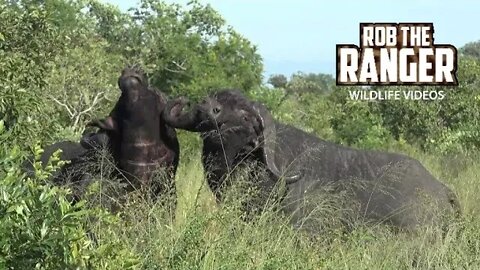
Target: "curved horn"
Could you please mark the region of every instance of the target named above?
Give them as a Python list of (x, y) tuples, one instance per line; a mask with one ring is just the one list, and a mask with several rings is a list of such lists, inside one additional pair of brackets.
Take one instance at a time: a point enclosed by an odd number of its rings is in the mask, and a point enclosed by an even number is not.
[(191, 108), (189, 112), (182, 112), (184, 107), (190, 104), (190, 101), (186, 98), (180, 97), (173, 100), (170, 100), (167, 102), (163, 111), (162, 117), (168, 125), (172, 127), (186, 130), (195, 132), (199, 132), (198, 126), (201, 121), (199, 118), (198, 113), (199, 110), (197, 105)]
[(269, 170), (277, 177), (279, 178), (283, 177), (288, 185), (301, 179), (301, 175), (297, 174), (292, 176), (287, 176), (281, 173), (275, 163), (276, 132), (275, 122), (270, 113), (263, 104), (256, 102), (255, 101), (253, 106), (259, 120), (261, 127), (261, 131), (263, 139), (263, 156), (264, 162)]

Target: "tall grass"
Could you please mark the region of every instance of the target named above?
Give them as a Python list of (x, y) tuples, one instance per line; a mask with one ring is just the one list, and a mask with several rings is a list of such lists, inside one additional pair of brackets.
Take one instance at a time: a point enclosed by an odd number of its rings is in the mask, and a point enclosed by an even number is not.
[[(429, 156), (411, 152), (430, 170), (458, 194), (463, 210), (463, 217), (450, 223), (448, 233), (436, 227), (427, 227), (412, 233), (394, 232), (387, 227), (378, 226), (372, 227), (360, 224), (347, 231), (340, 226), (323, 224), (327, 229), (314, 236), (293, 228), (282, 214), (277, 211), (274, 204), (268, 205), (264, 212), (247, 221), (242, 213), (242, 198), (237, 196), (218, 206), (205, 182), (202, 166), (198, 155), (191, 156), (188, 150), (189, 158), (183, 158), (176, 177), (178, 203), (175, 219), (170, 218), (162, 203), (143, 200), (134, 194), (130, 196), (118, 222), (104, 226), (96, 226), (97, 243), (114, 243), (131, 251), (137, 257), (137, 267), (143, 269), (480, 269), (480, 219), (476, 216), (479, 209), (480, 185), (478, 185), (480, 170), (473, 162), (465, 163), (464, 167), (451, 174), (451, 169), (435, 156)], [(328, 203), (324, 204), (316, 215), (324, 215), (322, 222), (337, 224)], [(104, 262), (105, 269), (115, 269), (115, 265)]]

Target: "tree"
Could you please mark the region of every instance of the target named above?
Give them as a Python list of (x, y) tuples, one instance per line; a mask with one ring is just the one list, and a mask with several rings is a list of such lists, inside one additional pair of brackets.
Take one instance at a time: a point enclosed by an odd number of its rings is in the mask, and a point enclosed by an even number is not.
[(139, 28), (138, 32), (141, 34), (138, 47), (139, 58), (148, 68), (152, 84), (158, 87), (163, 91), (180, 95), (186, 95), (194, 99), (206, 95), (209, 91), (222, 87), (235, 87), (247, 91), (261, 84), (263, 67), (261, 58), (257, 52), (257, 48), (251, 44), (248, 40), (226, 25), (224, 19), (209, 5), (203, 5), (196, 1), (190, 1), (185, 9), (177, 4), (168, 5), (162, 2), (154, 0), (143, 0), (138, 8), (133, 9), (133, 19)]
[(291, 91), (300, 94), (305, 93), (326, 94), (332, 92), (335, 85), (335, 81), (331, 75), (327, 74), (317, 73), (319, 74), (311, 73), (307, 73), (299, 72), (292, 75), (289, 82), (288, 81), (287, 88)]
[(459, 49), (459, 51), (462, 55), (469, 56), (473, 57), (477, 59), (480, 59), (480, 40), (478, 41), (468, 43)]
[(288, 80), (286, 76), (282, 74), (274, 74), (276, 75), (271, 75), (269, 79), (268, 78), (268, 83), (272, 85), (275, 88), (285, 88), (288, 82)]
[(0, 3), (0, 41), (0, 86), (0, 119), (4, 124), (7, 131), (11, 136), (6, 142), (13, 144), (18, 143), (25, 143), (48, 133), (48, 126), (52, 124), (49, 120), (49, 116), (44, 112), (48, 110), (42, 90), (45, 86), (53, 59), (63, 51), (64, 44), (58, 29), (50, 19), (51, 14), (45, 5), (28, 1), (12, 1), (8, 3)]
[(386, 133), (391, 134), (395, 140), (403, 140), (426, 151), (435, 151), (443, 153), (473, 152), (480, 148), (480, 96), (476, 90), (480, 87), (480, 60), (470, 57), (459, 57), (458, 66), (459, 87), (411, 86), (391, 86), (388, 90), (397, 91), (442, 91), (446, 94), (444, 99), (432, 100), (413, 100), (405, 99), (376, 102), (353, 101), (349, 99), (348, 90), (361, 89), (354, 87), (340, 87), (329, 96), (336, 109), (332, 121), (332, 126), (337, 136), (348, 143), (357, 143), (351, 139), (358, 134), (363, 134), (358, 129), (364, 128), (367, 132), (372, 126), (377, 126), (372, 134), (377, 134), (379, 138), (387, 138)]

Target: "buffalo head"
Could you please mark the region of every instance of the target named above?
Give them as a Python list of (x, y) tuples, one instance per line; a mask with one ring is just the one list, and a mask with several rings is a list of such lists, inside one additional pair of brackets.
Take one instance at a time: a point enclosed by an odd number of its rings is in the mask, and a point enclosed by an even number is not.
[(224, 90), (208, 97), (187, 111), (185, 109), (190, 102), (184, 98), (178, 98), (167, 103), (163, 116), (166, 122), (173, 127), (195, 132), (201, 132), (204, 143), (204, 166), (207, 153), (217, 157), (217, 162), (225, 163), (226, 169), (221, 170), (220, 174), (213, 172), (218, 179), (228, 172), (228, 168), (232, 168), (247, 155), (255, 155), (277, 179), (283, 177), (288, 183), (300, 179), (299, 175), (289, 176), (284, 175), (278, 168), (275, 161), (276, 135), (275, 124), (271, 115), (263, 104), (247, 100), (240, 92), (233, 90)]

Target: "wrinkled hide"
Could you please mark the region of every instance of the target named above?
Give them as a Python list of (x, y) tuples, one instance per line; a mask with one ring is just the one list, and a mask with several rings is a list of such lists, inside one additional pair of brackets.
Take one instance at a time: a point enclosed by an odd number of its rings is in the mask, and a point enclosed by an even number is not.
[(276, 123), (277, 135), (277, 142), (275, 152), (275, 157), (279, 167), (285, 170), (302, 171), (302, 179), (298, 181), (287, 185), (289, 193), (284, 202), (288, 212), (294, 213), (294, 221), (298, 224), (303, 222), (304, 217), (314, 212), (316, 192), (327, 186), (349, 193), (350, 197), (356, 204), (353, 219), (376, 223), (387, 223), (402, 228), (411, 228), (417, 225), (423, 224), (443, 215), (460, 211), (459, 203), (453, 192), (446, 186), (435, 178), (419, 161), (403, 155), (378, 151), (367, 151), (342, 146), (322, 140), (312, 135), (287, 125)]
[(225, 90), (208, 97), (204, 101), (194, 105), (190, 111), (183, 113), (183, 109), (189, 102), (184, 98), (179, 98), (168, 103), (164, 113), (167, 123), (172, 126), (195, 132), (200, 132), (203, 139), (202, 159), (210, 187), (220, 201), (222, 196), (221, 185), (230, 172), (243, 162), (254, 161), (263, 165), (270, 174), (268, 183), (262, 187), (271, 190), (273, 186), (284, 183), (285, 191), (282, 203), (286, 214), (292, 217), (292, 222), (300, 227), (319, 204), (316, 200), (327, 186), (336, 194), (347, 194), (347, 204), (352, 210), (354, 218), (375, 223), (386, 223), (401, 228), (411, 228), (429, 221), (438, 216), (459, 211), (459, 202), (451, 190), (432, 176), (420, 162), (406, 156), (392, 153), (360, 150), (342, 146), (325, 141), (294, 127), (282, 124), (274, 120), (264, 105), (247, 100), (239, 91)]
[[(141, 70), (130, 68), (125, 68), (118, 80), (119, 87), (122, 93), (110, 115), (105, 119), (97, 121), (91, 124), (105, 130), (109, 138), (111, 151), (116, 164), (127, 183), (129, 191), (143, 187), (149, 187), (155, 197), (160, 194), (175, 192), (174, 177), (178, 164), (179, 146), (175, 130), (165, 124), (161, 116), (166, 100), (161, 94), (148, 87), (148, 80)], [(162, 181), (153, 181), (155, 172), (161, 172), (164, 176)]]

